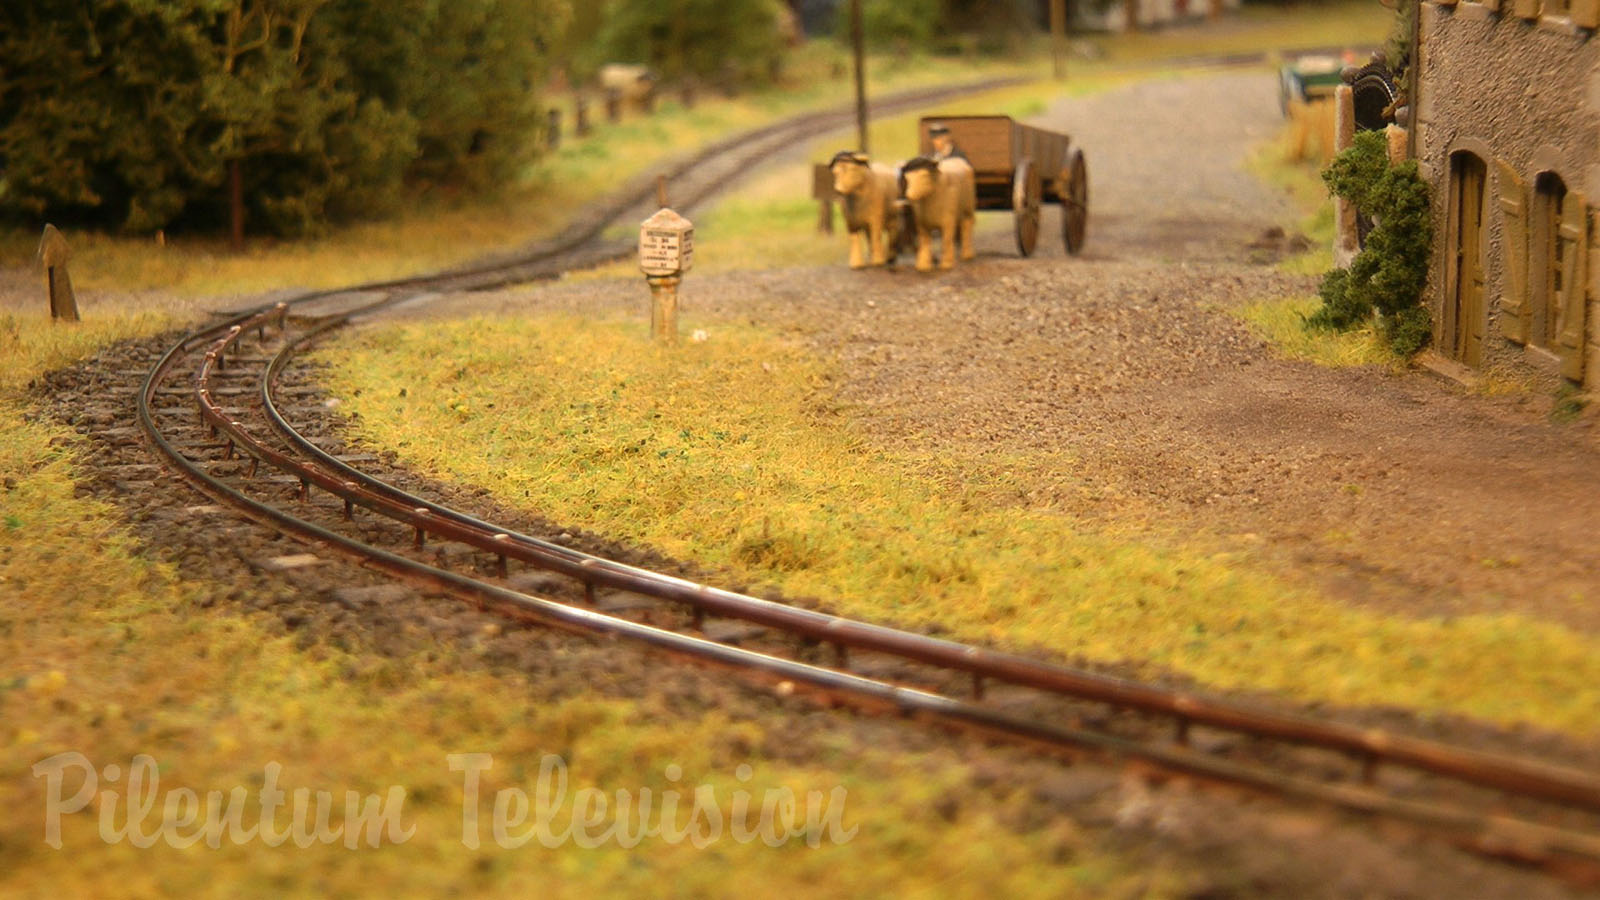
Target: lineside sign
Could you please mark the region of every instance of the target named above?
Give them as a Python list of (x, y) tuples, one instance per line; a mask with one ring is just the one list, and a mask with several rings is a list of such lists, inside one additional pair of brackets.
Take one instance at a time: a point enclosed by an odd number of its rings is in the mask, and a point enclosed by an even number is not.
[(641, 224), (639, 247), (640, 268), (646, 275), (665, 276), (685, 273), (693, 266), (693, 224), (670, 209), (662, 209)]

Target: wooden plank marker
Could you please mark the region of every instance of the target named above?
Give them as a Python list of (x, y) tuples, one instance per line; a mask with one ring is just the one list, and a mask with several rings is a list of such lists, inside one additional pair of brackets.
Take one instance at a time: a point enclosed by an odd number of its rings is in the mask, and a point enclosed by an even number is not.
[(558, 149), (561, 143), (562, 121), (562, 111), (558, 108), (549, 108), (547, 112), (546, 134), (547, 140), (547, 149), (553, 151)]
[(591, 129), (589, 114), (589, 103), (586, 97), (576, 96), (574, 100), (574, 134), (578, 137), (585, 137), (590, 133)]
[(639, 244), (640, 267), (647, 279), (652, 295), (651, 335), (655, 342), (671, 346), (678, 344), (677, 303), (677, 289), (683, 275), (693, 266), (693, 223), (665, 206), (641, 224)]
[(46, 272), (47, 289), (52, 318), (76, 322), (80, 320), (75, 297), (67, 267), (67, 262), (70, 256), (70, 249), (63, 235), (52, 224), (46, 224), (37, 255)]
[(812, 197), (819, 202), (818, 231), (830, 235), (834, 233), (834, 204), (839, 198), (835, 191), (831, 165), (827, 163), (816, 163), (813, 167), (813, 178)]

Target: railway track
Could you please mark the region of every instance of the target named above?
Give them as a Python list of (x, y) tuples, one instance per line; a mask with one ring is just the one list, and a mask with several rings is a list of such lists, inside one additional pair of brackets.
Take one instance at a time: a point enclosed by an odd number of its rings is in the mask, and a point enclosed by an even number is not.
[[(1600, 779), (1587, 772), (1306, 717), (1286, 715), (780, 604), (627, 565), (497, 525), (390, 485), (320, 447), (306, 419), (320, 414), (289, 395), (303, 396), (313, 375), (299, 354), (320, 338), (356, 320), (445, 291), (479, 290), (543, 277), (624, 255), (632, 245), (602, 238), (609, 224), (641, 219), (649, 204), (649, 185), (642, 181), (556, 239), (518, 254), (430, 276), (309, 294), (245, 311), (186, 335), (151, 367), (138, 393), (139, 426), (164, 463), (210, 499), (317, 548), (507, 616), (582, 633), (611, 635), (705, 665), (733, 669), (791, 692), (1033, 744), (1048, 750), (1137, 760), (1161, 770), (1418, 824), (1476, 852), (1544, 865), (1575, 878), (1600, 880)], [(673, 191), (687, 208), (711, 194), (727, 174), (789, 145), (795, 138), (847, 122), (841, 111), (800, 118), (723, 143), (672, 170)], [(530, 569), (564, 576), (571, 590), (528, 593), (518, 589), (517, 574)], [(919, 92), (883, 106), (914, 107), (943, 99), (950, 92)], [(445, 569), (433, 549), (443, 542), (458, 551)]]

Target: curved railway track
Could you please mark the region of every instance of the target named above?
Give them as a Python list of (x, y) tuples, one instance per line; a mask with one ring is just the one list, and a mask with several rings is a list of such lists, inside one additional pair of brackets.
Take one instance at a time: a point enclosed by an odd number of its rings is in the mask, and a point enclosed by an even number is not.
[[(600, 238), (607, 226), (644, 210), (650, 187), (642, 181), (556, 239), (517, 255), (435, 275), (310, 294), (248, 310), (191, 333), (170, 348), (149, 372), (138, 394), (139, 425), (163, 461), (203, 494), (267, 526), (333, 553), (506, 615), (583, 633), (612, 635), (703, 664), (734, 669), (792, 691), (1066, 751), (1138, 760), (1163, 770), (1420, 824), (1471, 850), (1550, 866), (1577, 878), (1600, 878), (1600, 779), (1586, 772), (1323, 720), (1283, 714), (806, 610), (700, 584), (591, 555), (500, 526), (397, 488), (328, 453), (290, 419), (301, 412), (284, 399), (284, 386), (308, 374), (295, 363), (300, 350), (360, 317), (444, 291), (477, 290), (549, 276), (625, 254), (631, 245)], [(810, 115), (723, 142), (677, 167), (670, 176), (686, 208), (710, 195), (726, 172), (783, 149), (797, 137), (844, 124), (845, 112)], [(512, 563), (564, 575), (573, 585), (571, 601), (518, 592), (507, 578)], [(472, 551), (454, 571), (430, 562), (427, 542), (444, 540)], [(925, 106), (953, 93), (947, 89), (900, 96), (880, 108)], [(1204, 752), (1190, 738), (1196, 728), (1233, 735)], [(604, 611), (595, 602), (601, 588), (639, 601)], [(1396, 789), (1381, 776), (1388, 766), (1418, 773)], [(741, 624), (718, 640), (712, 626), (727, 619)], [(1105, 716), (1106, 706), (1136, 715)]]

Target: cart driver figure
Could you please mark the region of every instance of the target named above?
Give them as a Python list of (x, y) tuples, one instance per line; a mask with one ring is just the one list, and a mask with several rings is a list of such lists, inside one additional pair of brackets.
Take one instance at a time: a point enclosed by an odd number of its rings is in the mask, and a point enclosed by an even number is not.
[(930, 123), (928, 131), (933, 148), (931, 158), (937, 161), (953, 157), (967, 161), (967, 157), (956, 145), (947, 126), (941, 122)]

